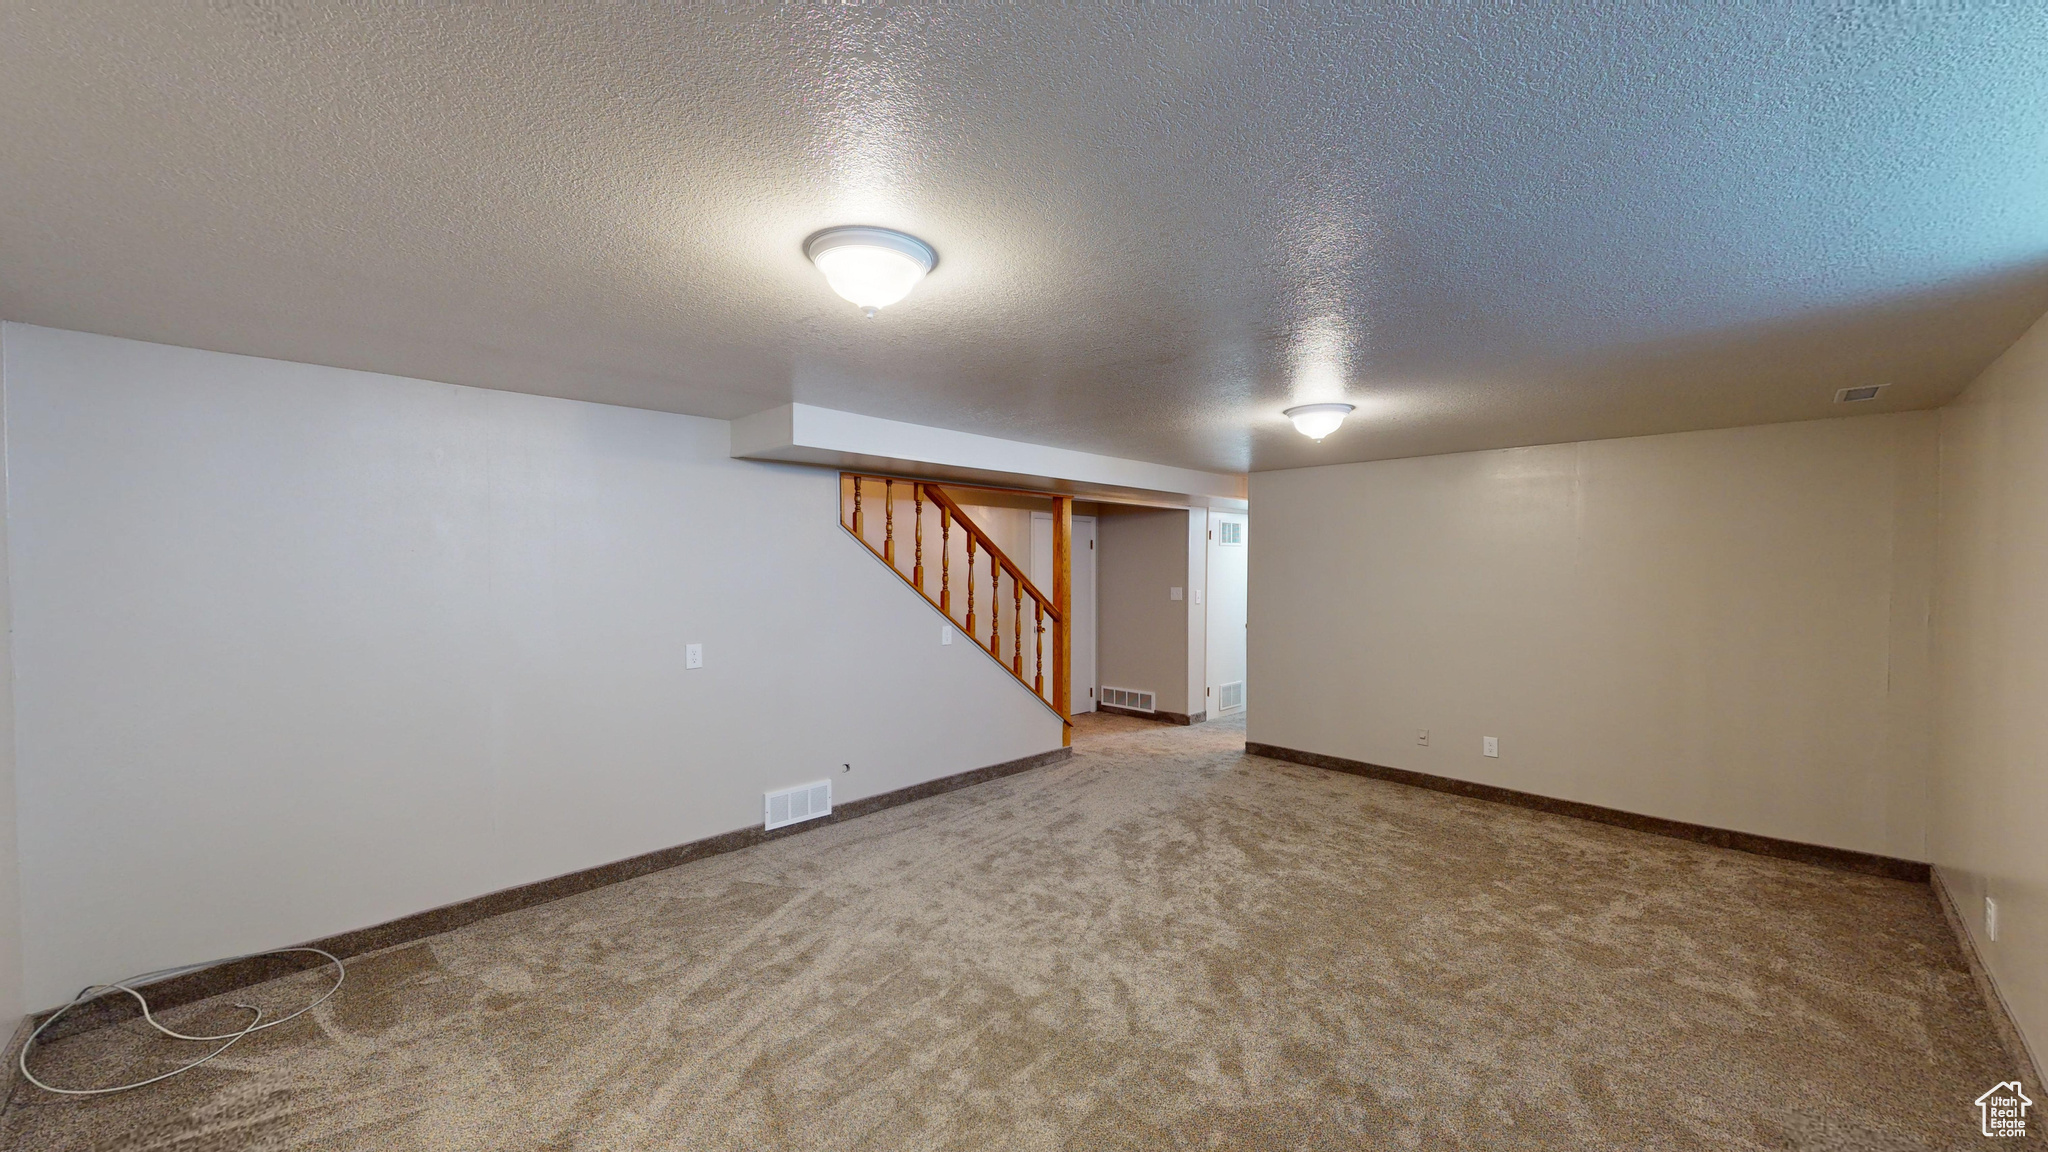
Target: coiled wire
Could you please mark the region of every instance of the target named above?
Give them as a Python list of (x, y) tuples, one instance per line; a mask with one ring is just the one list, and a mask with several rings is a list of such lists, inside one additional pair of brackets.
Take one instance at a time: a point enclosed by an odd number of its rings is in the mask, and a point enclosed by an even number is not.
[[(274, 950), (140, 974), (112, 984), (87, 986), (70, 1002), (56, 1010), (35, 1029), (21, 1048), (17, 1062), (22, 1076), (35, 1087), (56, 1094), (83, 1096), (110, 1094), (136, 1089), (177, 1076), (212, 1060), (249, 1035), (295, 1020), (332, 997), (345, 982), (345, 969), (340, 959), (327, 951), (307, 946)], [(224, 1041), (218, 1047), (205, 1055), (171, 1071), (131, 1083), (101, 1088), (67, 1088), (48, 1085), (29, 1071), (29, 1055), (41, 1035), (69, 1011), (116, 990), (137, 1000), (144, 1020), (158, 1032), (173, 1039), (194, 1042)], [(261, 1007), (238, 1002), (233, 1006), (252, 1013), (249, 1023), (238, 1031), (216, 1035), (188, 1035), (173, 1030), (155, 1019), (145, 996), (131, 985), (143, 984), (221, 964), (290, 953), (314, 953), (332, 963), (336, 976), (333, 986), (309, 1004), (288, 1015), (265, 1022)]]

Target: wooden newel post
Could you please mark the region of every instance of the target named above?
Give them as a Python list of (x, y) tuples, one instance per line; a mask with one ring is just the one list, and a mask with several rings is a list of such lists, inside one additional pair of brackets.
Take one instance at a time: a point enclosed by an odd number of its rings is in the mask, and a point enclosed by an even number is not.
[(1058, 617), (1054, 659), (1054, 707), (1063, 720), (1063, 746), (1072, 746), (1071, 645), (1072, 498), (1068, 495), (1053, 496), (1053, 597)]

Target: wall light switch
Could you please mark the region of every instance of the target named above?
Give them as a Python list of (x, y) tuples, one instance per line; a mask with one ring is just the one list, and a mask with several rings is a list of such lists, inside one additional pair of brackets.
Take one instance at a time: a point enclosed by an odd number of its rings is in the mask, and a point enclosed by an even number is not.
[(1199, 589), (1196, 589), (1193, 594), (1194, 598), (1193, 602), (1196, 604), (1203, 604), (1203, 590)]
[(1498, 757), (1499, 753), (1497, 737), (1487, 736), (1483, 738), (1483, 754), (1488, 757)]
[(1417, 730), (1416, 743), (1419, 746), (1429, 746), (1429, 734), (1428, 730)]
[(940, 641), (942, 645), (951, 645), (953, 641), (954, 629), (949, 623), (948, 625), (942, 625), (940, 636)]
[(703, 667), (703, 646), (699, 642), (686, 645), (686, 669), (698, 669)]
[(1170, 601), (1183, 601), (1183, 588), (1178, 586), (1170, 587), (1169, 594)]

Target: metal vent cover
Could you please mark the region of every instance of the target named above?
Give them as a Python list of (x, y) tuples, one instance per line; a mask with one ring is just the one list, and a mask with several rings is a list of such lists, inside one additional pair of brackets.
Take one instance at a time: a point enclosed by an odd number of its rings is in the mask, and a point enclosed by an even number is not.
[(1154, 693), (1103, 686), (1098, 703), (1138, 711), (1155, 712)]
[(1233, 711), (1244, 708), (1245, 698), (1245, 681), (1237, 681), (1220, 685), (1218, 689), (1218, 713)]
[(1242, 546), (1244, 542), (1244, 524), (1237, 521), (1223, 520), (1219, 522), (1218, 541), (1220, 545), (1229, 546)]
[(831, 811), (831, 782), (826, 781), (765, 793), (764, 800), (765, 829), (768, 830), (828, 815)]

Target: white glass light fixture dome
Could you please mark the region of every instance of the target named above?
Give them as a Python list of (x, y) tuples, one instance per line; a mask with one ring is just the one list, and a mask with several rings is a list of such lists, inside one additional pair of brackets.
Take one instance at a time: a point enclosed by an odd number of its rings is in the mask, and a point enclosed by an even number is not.
[(804, 250), (836, 293), (863, 309), (870, 318), (881, 308), (902, 300), (936, 264), (937, 256), (931, 247), (913, 236), (892, 230), (865, 226), (828, 228), (808, 238)]
[(1354, 405), (1339, 402), (1308, 404), (1286, 409), (1283, 414), (1292, 421), (1297, 431), (1319, 442), (1340, 426), (1347, 415), (1354, 410)]

